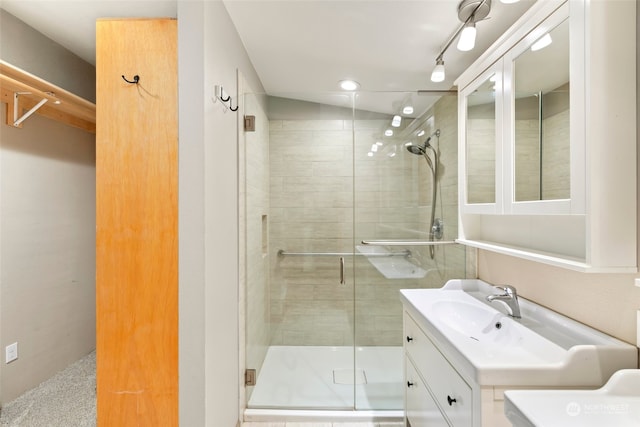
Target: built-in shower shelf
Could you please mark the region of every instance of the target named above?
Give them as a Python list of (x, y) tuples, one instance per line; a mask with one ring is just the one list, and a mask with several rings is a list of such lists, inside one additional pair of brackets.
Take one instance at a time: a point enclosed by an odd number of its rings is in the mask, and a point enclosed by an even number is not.
[(96, 105), (70, 92), (44, 80), (6, 62), (0, 60), (0, 89), (1, 101), (7, 104), (6, 121), (7, 125), (20, 128), (31, 114), (37, 114), (95, 134), (96, 124)]
[(410, 262), (407, 257), (383, 256), (387, 254), (392, 255), (386, 248), (379, 246), (356, 245), (357, 250), (364, 255), (371, 264), (387, 279), (417, 279), (425, 277), (428, 271)]

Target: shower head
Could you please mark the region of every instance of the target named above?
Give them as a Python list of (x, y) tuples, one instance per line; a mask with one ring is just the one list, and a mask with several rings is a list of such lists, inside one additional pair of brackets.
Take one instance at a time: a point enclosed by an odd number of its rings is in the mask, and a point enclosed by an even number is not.
[(431, 137), (430, 137), (421, 145), (415, 145), (411, 144), (406, 146), (407, 149), (410, 153), (418, 155), (424, 155), (426, 152), (427, 147), (431, 147), (430, 143)]

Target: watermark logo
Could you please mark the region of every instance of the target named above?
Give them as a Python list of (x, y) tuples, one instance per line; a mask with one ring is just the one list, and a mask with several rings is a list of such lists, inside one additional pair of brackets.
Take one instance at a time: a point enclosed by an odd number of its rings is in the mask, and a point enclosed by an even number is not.
[(629, 404), (623, 403), (588, 403), (580, 404), (576, 402), (569, 402), (566, 407), (566, 412), (569, 416), (574, 417), (581, 415), (599, 415), (603, 414), (612, 415), (617, 415), (628, 414), (630, 410)]
[(581, 405), (575, 402), (571, 402), (567, 405), (566, 410), (567, 414), (572, 417), (578, 416), (581, 412)]

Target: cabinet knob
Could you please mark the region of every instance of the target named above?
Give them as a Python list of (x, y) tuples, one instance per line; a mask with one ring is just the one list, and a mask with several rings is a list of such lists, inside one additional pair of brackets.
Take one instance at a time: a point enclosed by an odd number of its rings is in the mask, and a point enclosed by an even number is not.
[(406, 339), (406, 340), (408, 343), (413, 341), (413, 338), (411, 336), (407, 336)]
[(413, 382), (407, 381), (407, 387), (410, 388), (414, 386), (415, 384)]
[(452, 398), (448, 394), (447, 399), (449, 406), (452, 406), (454, 402), (455, 403), (458, 401), (454, 398)]

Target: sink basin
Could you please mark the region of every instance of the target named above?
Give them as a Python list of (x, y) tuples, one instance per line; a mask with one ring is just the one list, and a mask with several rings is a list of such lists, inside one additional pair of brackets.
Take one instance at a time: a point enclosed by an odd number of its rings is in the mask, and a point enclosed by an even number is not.
[[(511, 317), (495, 310), (488, 306), (480, 304), (461, 301), (438, 301), (433, 304), (432, 313), (443, 329), (448, 329), (460, 334), (462, 340), (469, 339), (492, 346), (499, 346), (495, 349), (491, 353), (495, 355), (497, 350), (513, 351), (514, 347), (527, 347), (538, 350), (542, 348), (547, 351), (557, 351), (557, 346), (523, 326)], [(484, 349), (488, 351), (492, 349), (485, 346)]]
[(623, 427), (640, 426), (640, 369), (629, 369), (616, 372), (602, 388), (595, 390), (521, 390), (505, 392), (505, 414), (515, 427), (595, 427), (610, 426)]
[(521, 320), (509, 317), (503, 304), (496, 301), (491, 304), (485, 301), (486, 296), (497, 292), (492, 286), (479, 280), (451, 280), (441, 289), (413, 289), (401, 290), (401, 298), (407, 311), (441, 347), (447, 350), (447, 356), (453, 359), (464, 373), (481, 385), (556, 386), (571, 386), (600, 387), (616, 370), (637, 367), (637, 351), (635, 347), (600, 332), (520, 297)]

